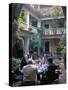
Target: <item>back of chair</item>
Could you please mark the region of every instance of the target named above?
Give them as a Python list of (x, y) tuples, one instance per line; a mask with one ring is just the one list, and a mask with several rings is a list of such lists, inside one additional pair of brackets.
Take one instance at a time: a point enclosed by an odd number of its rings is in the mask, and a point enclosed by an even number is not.
[(30, 82), (31, 81), (32, 82), (37, 80), (37, 72), (36, 68), (31, 65), (26, 65), (25, 67), (24, 65), (23, 72), (24, 72), (23, 81), (25, 82), (29, 81)]
[(59, 65), (56, 65), (55, 68), (55, 80), (58, 79), (59, 79), (60, 69)]
[(46, 76), (47, 81), (53, 81), (55, 78), (55, 65), (50, 65), (48, 68), (48, 70)]

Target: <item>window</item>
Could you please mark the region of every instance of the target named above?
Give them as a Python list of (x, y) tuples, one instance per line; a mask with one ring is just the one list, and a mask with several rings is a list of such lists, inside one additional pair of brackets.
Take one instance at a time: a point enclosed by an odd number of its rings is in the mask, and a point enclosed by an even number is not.
[(37, 21), (32, 21), (32, 26), (37, 27)]
[(47, 28), (49, 28), (49, 24), (45, 24), (45, 28), (49, 29)]
[(38, 5), (34, 5), (34, 8), (38, 8)]

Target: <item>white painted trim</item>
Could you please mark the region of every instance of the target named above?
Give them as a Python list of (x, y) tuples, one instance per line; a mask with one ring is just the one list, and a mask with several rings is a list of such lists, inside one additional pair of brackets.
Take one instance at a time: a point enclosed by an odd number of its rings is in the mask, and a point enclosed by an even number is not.
[(30, 12), (28, 13), (36, 19), (39, 20), (41, 18), (39, 18), (35, 15), (26, 8), (24, 6), (24, 10), (26, 10)]
[(38, 20), (37, 25), (38, 28), (42, 27), (41, 26), (41, 20)]
[(66, 17), (64, 16), (53, 16), (42, 18), (37, 17), (37, 16), (28, 10), (27, 8), (23, 7), (25, 10), (29, 11), (30, 15), (34, 17), (35, 19), (43, 21), (41, 20), (47, 20), (60, 19), (64, 19)]
[[(39, 18), (27, 9), (28, 8), (23, 7), (23, 9), (29, 12), (29, 16), (30, 15), (36, 19), (38, 21), (49, 20), (60, 19), (64, 19), (66, 17), (64, 16), (57, 16), (51, 17)], [(41, 23), (41, 22), (40, 21), (40, 23)]]
[(66, 17), (64, 16), (57, 16), (55, 17), (50, 17), (40, 18), (40, 20), (47, 20), (58, 19), (64, 19)]
[(31, 17), (32, 15), (35, 19), (40, 20), (38, 17), (31, 12), (29, 10)]

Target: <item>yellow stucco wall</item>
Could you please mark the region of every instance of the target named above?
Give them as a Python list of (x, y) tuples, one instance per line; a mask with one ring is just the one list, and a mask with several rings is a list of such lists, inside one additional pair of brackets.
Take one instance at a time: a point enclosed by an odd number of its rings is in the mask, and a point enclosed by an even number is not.
[(53, 56), (57, 53), (56, 52), (57, 47), (55, 43), (55, 40), (52, 40), (50, 43), (51, 52)]

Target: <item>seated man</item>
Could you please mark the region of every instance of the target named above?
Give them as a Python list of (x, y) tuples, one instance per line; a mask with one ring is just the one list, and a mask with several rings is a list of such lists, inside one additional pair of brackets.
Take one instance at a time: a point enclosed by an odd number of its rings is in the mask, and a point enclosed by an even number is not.
[(23, 84), (26, 85), (35, 85), (37, 80), (37, 69), (35, 63), (34, 65), (32, 61), (30, 61), (29, 60), (28, 65), (24, 66), (23, 69), (23, 75), (24, 73), (23, 78)]
[(55, 64), (53, 62), (52, 58), (49, 58), (48, 61), (49, 65), (48, 66), (48, 71), (47, 71), (45, 76), (47, 76), (42, 78), (42, 83), (45, 84), (43, 83), (47, 84), (51, 84), (51, 82), (53, 82), (55, 78)]

